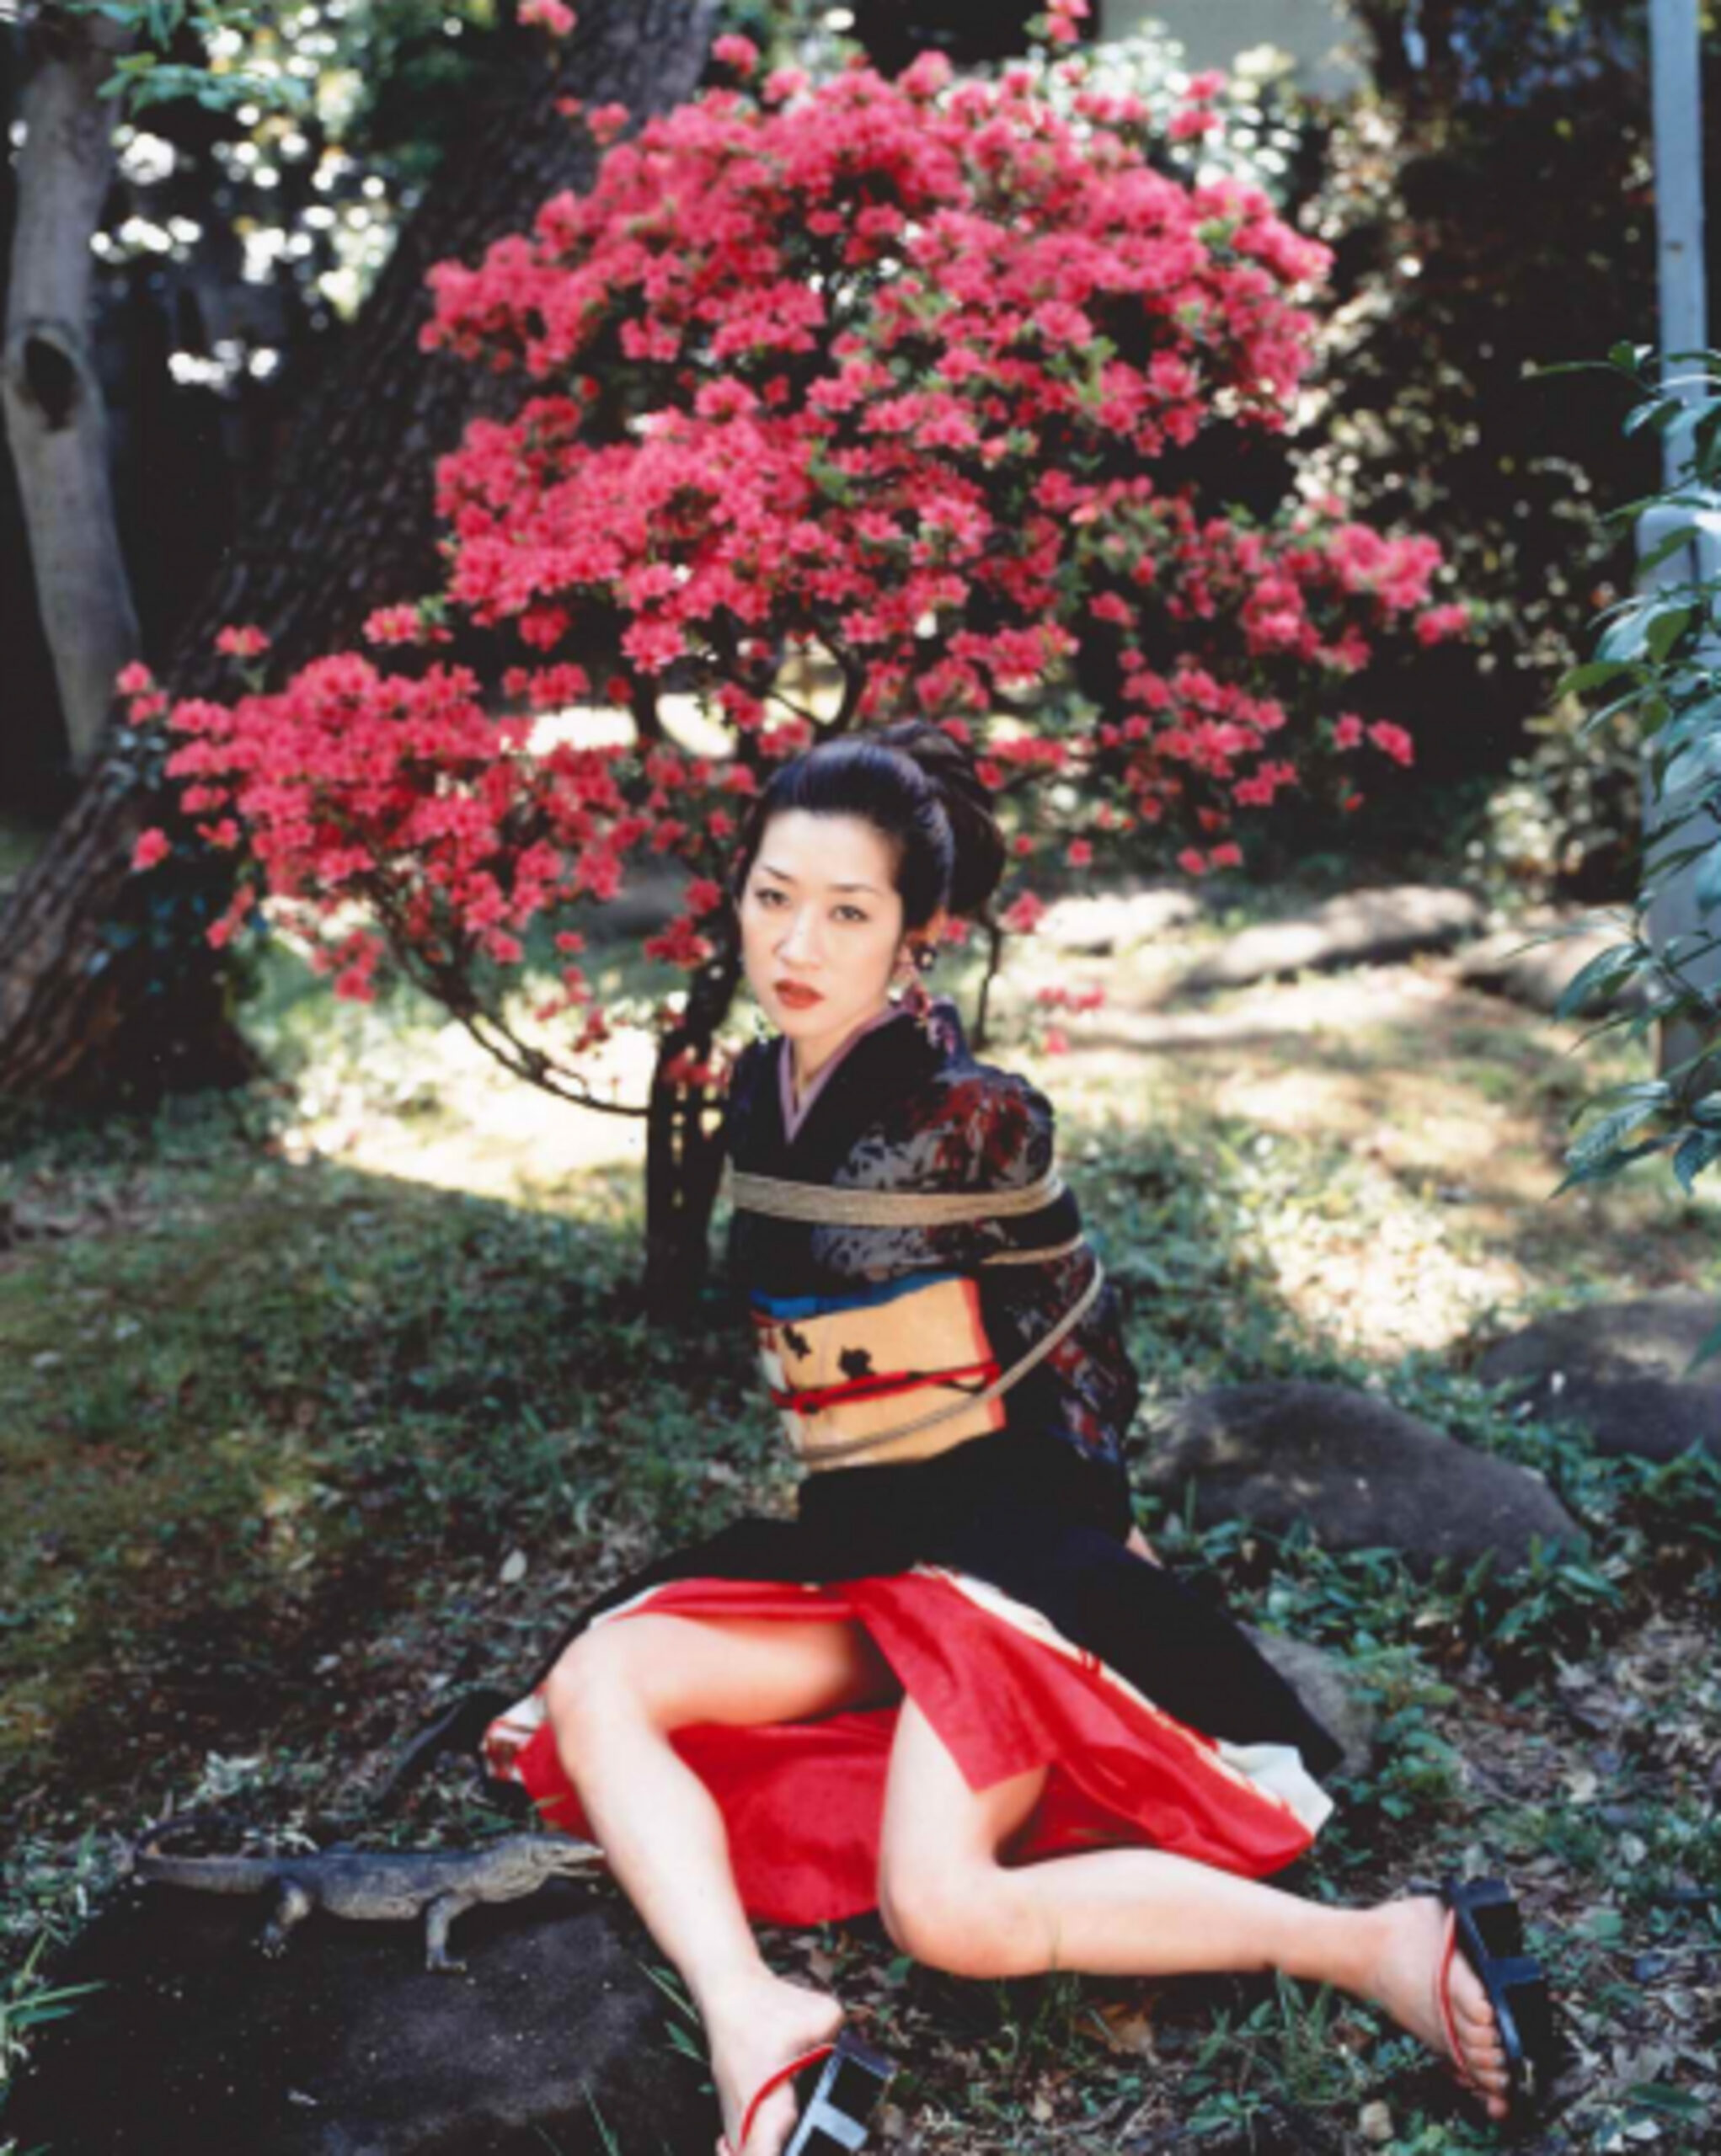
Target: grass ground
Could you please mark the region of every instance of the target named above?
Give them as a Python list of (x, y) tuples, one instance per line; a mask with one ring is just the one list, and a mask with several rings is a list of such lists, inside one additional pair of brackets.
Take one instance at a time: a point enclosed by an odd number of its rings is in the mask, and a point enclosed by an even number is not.
[[(387, 1761), (446, 1692), (521, 1671), (567, 1607), (670, 1541), (789, 1494), (774, 1430), (716, 1282), (705, 1326), (682, 1338), (647, 1326), (633, 1287), (640, 1234), (637, 1129), (515, 1092), (422, 1007), (338, 1011), (278, 973), (257, 1023), (299, 1095), (199, 1105), (152, 1125), (42, 1135), (0, 1169), (0, 1804), (6, 1827), (0, 2068), (41, 2005), (39, 1936), (66, 1930), (111, 1874), (115, 1838), (167, 1810), (217, 1798), (277, 1838), (469, 1838), (487, 1820), (452, 1767), (385, 1826), (369, 1810)], [(1582, 1093), (1627, 1071), (1629, 1050), (1570, 1058), (1562, 1031), (1458, 990), (1444, 960), (1237, 991), (1196, 1011), (1166, 1000), (1167, 970), (1189, 946), (1058, 966), (1104, 979), (1110, 998), (1054, 1057), (1021, 1044), (1032, 964), (1015, 981), (992, 1055), (1031, 1074), (1058, 1102), (1062, 1161), (1125, 1301), (1146, 1407), (1217, 1380), (1304, 1374), (1374, 1386), (1410, 1411), (1545, 1473), (1590, 1534), (1587, 1555), (1552, 1556), (1509, 1588), (1486, 1577), (1417, 1588), (1387, 1552), (1344, 1557), (1142, 1514), (1157, 1541), (1218, 1572), (1247, 1612), (1343, 1652), (1382, 1714), (1381, 1753), (1292, 1884), (1323, 1897), (1394, 1892), (1413, 1877), (1504, 1864), (1525, 1885), (1533, 1935), (1570, 2004), (1577, 2063), (1547, 2151), (1711, 2146), (1721, 2073), (1721, 1689), (1711, 1646), (1721, 1585), (1721, 1482), (1712, 1468), (1598, 1460), (1578, 1439), (1510, 1416), (1470, 1374), (1487, 1342), (1541, 1309), (1677, 1283), (1717, 1288), (1717, 1198), (1686, 1201), (1654, 1174), (1549, 1203), (1568, 1118)], [(1427, 2057), (1350, 2004), (1264, 1981), (966, 1984), (912, 1967), (868, 1924), (766, 1938), (773, 1959), (833, 1984), (905, 2061), (885, 2142), (906, 2151), (1456, 2150), (1490, 2146)]]

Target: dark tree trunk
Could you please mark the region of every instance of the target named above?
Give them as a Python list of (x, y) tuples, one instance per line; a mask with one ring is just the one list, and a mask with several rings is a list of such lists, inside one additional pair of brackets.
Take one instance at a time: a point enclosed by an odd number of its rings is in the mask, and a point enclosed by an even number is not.
[(695, 1323), (708, 1267), (709, 1230), (727, 1147), (722, 1101), (703, 1086), (665, 1083), (663, 1072), (684, 1051), (700, 1061), (708, 1058), (715, 1034), (729, 1013), (740, 973), (740, 949), (732, 946), (720, 949), (692, 978), (681, 1020), (660, 1044), (648, 1106), (646, 1178), (646, 1247), (644, 1288), (646, 1312), (655, 1319), (685, 1326)]
[(112, 115), (98, 93), (131, 42), (132, 31), (100, 16), (43, 10), (29, 30), (31, 63), (18, 110), (25, 139), (19, 153), (0, 372), (7, 439), (28, 531), (34, 592), (54, 664), (73, 771), (89, 771), (100, 750), (114, 675), (139, 651), (138, 622), (115, 514), (106, 406), (91, 348), (92, 241), (113, 174)]
[[(715, 0), (583, 0), (577, 29), (562, 49), (525, 32), (512, 90), (474, 115), (472, 130), (430, 184), (345, 344), (305, 403), (269, 494), (186, 627), (163, 678), (176, 696), (227, 693), (232, 682), (213, 658), (213, 635), (222, 623), (257, 623), (271, 636), (270, 673), (277, 678), (323, 651), (350, 645), (371, 607), (436, 590), (441, 580), (432, 498), (434, 458), (456, 444), (467, 419), (520, 392), (446, 356), (420, 354), (417, 334), (430, 308), (425, 274), (440, 259), (475, 259), (493, 239), (527, 225), (540, 202), (562, 188), (589, 186), (596, 159), (587, 134), (555, 109), (559, 97), (623, 104), (639, 122), (692, 93), (704, 64)], [(220, 907), (206, 889), (190, 894), (179, 922), (163, 923), (161, 901), (129, 873), (138, 833), (166, 817), (153, 759), (122, 730), (0, 921), (0, 1097), (95, 1105), (232, 1076), (246, 1065), (228, 1021), (223, 972), (195, 928)]]

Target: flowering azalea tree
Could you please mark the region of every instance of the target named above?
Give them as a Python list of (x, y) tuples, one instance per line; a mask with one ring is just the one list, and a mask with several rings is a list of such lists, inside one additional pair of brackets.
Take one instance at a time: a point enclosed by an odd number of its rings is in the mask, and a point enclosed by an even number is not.
[[(647, 1295), (660, 1309), (698, 1279), (719, 1173), (725, 1023), (739, 970), (721, 879), (742, 808), (777, 761), (823, 736), (917, 711), (975, 748), (1025, 878), (988, 926), (993, 934), (1034, 926), (1034, 862), (1151, 843), (1195, 876), (1238, 862), (1248, 818), (1323, 771), (1354, 801), (1358, 758), (1411, 759), (1408, 736), (1368, 717), (1355, 683), (1382, 632), (1407, 627), (1430, 642), (1463, 627), (1462, 608), (1430, 603), (1438, 548), (1348, 521), (1338, 500), (1291, 499), (1269, 520), (1200, 498), (1179, 458), (1206, 429), (1284, 429), (1312, 351), (1302, 292), (1328, 259), (1236, 179), (1191, 185), (1155, 168), (1162, 122), (1133, 97), (1077, 93), (1066, 116), (1034, 93), (1028, 69), (961, 81), (930, 53), (890, 83), (861, 63), (816, 86), (730, 36), (714, 49), (735, 77), (611, 148), (588, 195), (560, 195), (476, 265), (439, 264), (425, 341), (521, 384), (511, 418), (475, 422), (438, 469), (446, 584), (371, 616), (372, 655), (340, 652), (227, 702), (188, 699), (169, 712), (185, 814), (206, 843), (239, 850), (249, 866), (216, 939), (248, 927), (259, 898), (318, 937), (340, 993), (366, 996), (385, 954), (442, 999), (516, 1072), (575, 1102), (649, 1118)], [(686, 984), (663, 998), (649, 1097), (605, 1098), (589, 1066), (612, 1027), (580, 964), (583, 919), (655, 856), (684, 866), (684, 908), (644, 948)], [(436, 651), (456, 624), (512, 641), (499, 699)], [(724, 753), (696, 754), (665, 728), (661, 697), (672, 681), (722, 725)], [(630, 712), (636, 739), (617, 747), (543, 722), (587, 700)], [(1186, 141), (1211, 129), (1219, 77), (1196, 77), (1168, 130)], [(1072, 42), (1082, 0), (1068, 0), (1039, 26), (1053, 44)], [(821, 708), (797, 689), (813, 660), (836, 685)], [(576, 115), (605, 141), (627, 117), (612, 106)], [(130, 675), (146, 718), (159, 691)], [(149, 834), (140, 866), (171, 842)]]

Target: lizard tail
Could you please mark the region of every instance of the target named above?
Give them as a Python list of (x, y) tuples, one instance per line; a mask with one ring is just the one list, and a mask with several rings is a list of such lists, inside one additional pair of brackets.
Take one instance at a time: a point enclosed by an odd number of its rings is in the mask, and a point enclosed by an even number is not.
[(126, 1845), (125, 1870), (131, 1871), (142, 1856), (153, 1854), (159, 1842), (165, 1837), (213, 1822), (227, 1822), (232, 1815), (218, 1806), (204, 1806), (191, 1810), (168, 1814), (140, 1829)]
[(511, 1704), (511, 1694), (494, 1687), (479, 1687), (464, 1694), (420, 1731), (400, 1754), (377, 1794), (376, 1806), (386, 1809), (400, 1793), (420, 1778), (436, 1758), (449, 1751), (458, 1750), (477, 1755), (481, 1739), (489, 1723)]
[(175, 1857), (145, 1850), (136, 1859), (136, 1876), (147, 1882), (184, 1886), (226, 1893), (254, 1893), (281, 1885), (281, 1863), (277, 1859), (239, 1856)]

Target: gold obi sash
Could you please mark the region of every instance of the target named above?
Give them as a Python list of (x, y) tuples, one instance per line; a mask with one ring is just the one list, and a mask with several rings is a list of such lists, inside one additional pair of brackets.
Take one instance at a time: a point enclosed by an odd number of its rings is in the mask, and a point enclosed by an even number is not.
[[(798, 1309), (794, 1299), (752, 1309), (756, 1347), (772, 1400), (781, 1413), (791, 1449), (812, 1470), (863, 1451), (874, 1459), (921, 1459), (1006, 1426), (1006, 1411), (991, 1386), (1000, 1374), (981, 1321), (978, 1283), (968, 1276), (945, 1275), (874, 1300), (847, 1303), (814, 1315)], [(904, 1407), (922, 1403), (929, 1397), (955, 1410), (933, 1424), (901, 1421)]]
[[(1093, 1273), (1079, 1297), (1009, 1369), (1002, 1371), (983, 1326), (978, 1280), (970, 1273), (919, 1273), (848, 1297), (754, 1298), (752, 1317), (762, 1370), (794, 1452), (812, 1470), (867, 1460), (921, 1460), (1006, 1427), (1002, 1396), (1066, 1337), (1097, 1299), (1105, 1277), (1096, 1254)], [(868, 1225), (938, 1225), (1033, 1211), (1055, 1200), (1064, 1187), (1054, 1171), (1030, 1187), (999, 1192), (928, 1193), (859, 1191), (735, 1174), (733, 1194), (736, 1206), (789, 1218)], [(1050, 1259), (1086, 1245), (1080, 1235), (1052, 1248), (993, 1252), (981, 1262), (1022, 1263)], [(935, 1403), (902, 1420), (902, 1411), (917, 1395)]]

